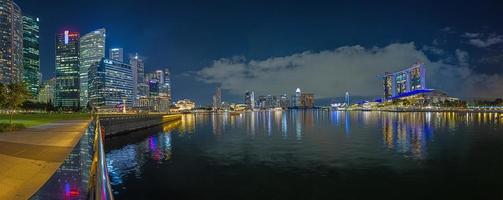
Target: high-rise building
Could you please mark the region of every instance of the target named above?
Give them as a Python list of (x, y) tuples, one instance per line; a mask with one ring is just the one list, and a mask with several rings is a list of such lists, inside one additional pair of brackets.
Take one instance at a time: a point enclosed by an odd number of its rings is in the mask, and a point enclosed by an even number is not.
[(246, 91), (245, 96), (245, 100), (244, 98), (245, 104), (246, 106), (247, 104), (247, 108), (253, 110), (255, 107), (255, 98), (254, 91)]
[(279, 101), (279, 107), (283, 108), (284, 109), (288, 108), (290, 104), (287, 94), (284, 94), (280, 96)]
[(143, 58), (136, 53), (135, 55), (131, 56), (130, 57), (129, 62), (133, 69), (136, 69), (136, 74), (132, 74), (136, 76), (136, 91), (138, 91), (134, 94), (138, 96), (138, 97), (143, 96), (143, 97), (148, 96), (148, 83), (145, 79), (144, 66), (145, 68)]
[(393, 73), (386, 73), (382, 76), (383, 80), (384, 92), (384, 99), (390, 99), (401, 96), (414, 91), (419, 90), (425, 90), (426, 88), (425, 73), (425, 69), (423, 64), (417, 63), (406, 69)]
[(295, 92), (295, 95), (292, 96), (292, 103), (291, 101), (292, 107), (300, 107), (301, 105), (301, 93), (302, 95), (300, 88), (297, 88)]
[(124, 62), (123, 53), (123, 49), (121, 48), (113, 48), (109, 50), (109, 59), (114, 60), (121, 61), (119, 62)]
[(346, 92), (345, 95), (345, 103), (346, 107), (349, 107), (350, 105), (350, 96), (349, 92)]
[(300, 99), (300, 106), (298, 107), (305, 108), (309, 109), (314, 107), (314, 94), (304, 93), (302, 93)]
[(222, 105), (221, 92), (221, 91), (220, 87), (217, 87), (216, 90), (216, 92), (214, 96), (213, 97), (213, 109), (216, 110), (220, 109)]
[(56, 83), (56, 79), (54, 78), (52, 78), (48, 80), (42, 85), (38, 94), (38, 102), (45, 103), (50, 103), (54, 104), (54, 96)]
[(11, 0), (0, 0), (0, 83), (12, 83), (21, 82), (23, 79), (23, 21), (20, 7)]
[(79, 80), (80, 76), (79, 61), (79, 40), (80, 36), (78, 32), (71, 32), (67, 30), (62, 33), (56, 35), (56, 78), (55, 101), (55, 106), (60, 107), (64, 109), (69, 108), (75, 108), (79, 106), (80, 101), (79, 96), (80, 84)]
[(31, 95), (31, 99), (37, 99), (37, 97), (40, 85), (39, 77), (40, 73), (40, 66), (39, 43), (39, 18), (35, 17), (27, 16), (23, 16), (23, 68), (23, 77), (26, 84), (27, 88)]
[(105, 52), (106, 30), (102, 28), (91, 32), (84, 35), (80, 38), (80, 95), (80, 106), (85, 108), (88, 104), (88, 72), (91, 65), (98, 63), (105, 57)]
[(167, 97), (171, 102), (171, 88), (170, 77), (170, 73), (168, 68), (165, 68), (164, 71), (161, 71), (163, 74), (161, 78), (162, 78), (162, 80), (160, 88), (160, 96)]
[(118, 61), (102, 58), (100, 62), (92, 65), (89, 69), (89, 102), (92, 107), (102, 109), (112, 109), (117, 108), (125, 102), (127, 106), (132, 106), (134, 99), (133, 89), (134, 85), (132, 75), (131, 65), (126, 64)]

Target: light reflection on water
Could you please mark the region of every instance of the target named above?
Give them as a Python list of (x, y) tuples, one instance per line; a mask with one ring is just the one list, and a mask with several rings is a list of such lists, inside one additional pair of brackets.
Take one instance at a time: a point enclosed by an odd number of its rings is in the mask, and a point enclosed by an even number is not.
[[(185, 114), (180, 122), (111, 139), (107, 145), (107, 158), (109, 170), (115, 192), (120, 197), (142, 198), (140, 191), (149, 194), (151, 198), (168, 197), (156, 192), (158, 183), (174, 195), (179, 193), (179, 198), (198, 199), (209, 196), (198, 196), (225, 186), (246, 193), (252, 199), (261, 197), (252, 192), (256, 185), (262, 185), (264, 191), (272, 191), (274, 187), (266, 182), (282, 183), (284, 187), (295, 190), (297, 181), (301, 180), (311, 187), (316, 186), (317, 190), (308, 190), (304, 196), (291, 195), (296, 199), (302, 197), (311, 198), (314, 193), (324, 197), (332, 195), (329, 185), (319, 185), (326, 182), (352, 190), (351, 185), (338, 185), (349, 181), (364, 188), (375, 182), (392, 187), (401, 187), (399, 183), (383, 181), (381, 176), (391, 177), (414, 186), (425, 186), (426, 182), (436, 181), (454, 184), (445, 179), (436, 180), (439, 176), (424, 176), (425, 171), (446, 170), (443, 168), (452, 165), (465, 167), (451, 173), (478, 173), (480, 166), (473, 167), (464, 156), (479, 153), (477, 148), (470, 146), (482, 146), (489, 141), (503, 141), (503, 121), (501, 114), (477, 113), (433, 113), (427, 112), (409, 113), (318, 111), (278, 111), (246, 112), (239, 115), (231, 115), (227, 113), (209, 114)], [(248, 190), (238, 189), (233, 185), (227, 185), (228, 181), (248, 186)], [(482, 162), (492, 162), (492, 166), (503, 166), (503, 161), (493, 159)], [(188, 188), (196, 188), (199, 192), (187, 194)], [(210, 192), (212, 198), (225, 197)], [(278, 199), (286, 199), (290, 194), (285, 194)], [(237, 191), (234, 197), (243, 197)], [(482, 153), (486, 155), (496, 152), (491, 151)], [(494, 177), (502, 177), (503, 173), (499, 173)], [(344, 193), (340, 193), (341, 197), (348, 197)], [(148, 183), (155, 180), (155, 186)], [(259, 179), (254, 182), (246, 179)], [(497, 145), (490, 148), (502, 148)], [(374, 174), (378, 172), (387, 174)], [(310, 177), (304, 179), (298, 177)]]

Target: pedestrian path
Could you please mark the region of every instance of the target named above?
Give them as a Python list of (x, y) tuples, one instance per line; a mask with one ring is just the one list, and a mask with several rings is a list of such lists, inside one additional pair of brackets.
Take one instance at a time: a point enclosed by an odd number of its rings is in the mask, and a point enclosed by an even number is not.
[(90, 120), (75, 120), (61, 121), (49, 124), (29, 128), (13, 132), (6, 132), (0, 133), (0, 199), (28, 199), (52, 176), (75, 146), (87, 128), (90, 122)]

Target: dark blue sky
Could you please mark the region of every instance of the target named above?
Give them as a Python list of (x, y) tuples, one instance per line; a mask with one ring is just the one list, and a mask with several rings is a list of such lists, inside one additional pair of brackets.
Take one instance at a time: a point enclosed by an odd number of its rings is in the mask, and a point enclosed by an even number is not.
[[(368, 48), (376, 46), (381, 47), (394, 43), (414, 42), (419, 49), (430, 46), (447, 51), (445, 57), (455, 57), (454, 53), (457, 48), (469, 54), (471, 67), (475, 72), (485, 74), (503, 74), (501, 60), (503, 60), (501, 45), (498, 40), (486, 48), (478, 48), (464, 41), (462, 35), (466, 33), (479, 33), (485, 35), (476, 37), (485, 42), (489, 42), (491, 36), (497, 37), (503, 34), (502, 17), (501, 11), (503, 7), (501, 1), (472, 1), (468, 2), (452, 1), (388, 1), (384, 2), (372, 1), (263, 1), (167, 1), (89, 0), (83, 1), (71, 0), (17, 0), (24, 13), (41, 18), (41, 67), (45, 79), (54, 75), (54, 34), (65, 29), (78, 31), (83, 34), (102, 27), (107, 28), (107, 48), (122, 47), (127, 54), (136, 52), (147, 57), (146, 70), (169, 67), (173, 75), (173, 91), (175, 99), (184, 98), (192, 98), (202, 103), (208, 103), (216, 85), (194, 80), (190, 73), (212, 65), (214, 60), (236, 56), (243, 56), (249, 59), (262, 60), (273, 57), (286, 56), (307, 51), (332, 50), (342, 46), (359, 45)], [(224, 91), (224, 97), (234, 100), (240, 100), (240, 96), (228, 94)], [(482, 61), (484, 58), (495, 58), (489, 61)], [(429, 58), (434, 59), (437, 55), (431, 54)]]

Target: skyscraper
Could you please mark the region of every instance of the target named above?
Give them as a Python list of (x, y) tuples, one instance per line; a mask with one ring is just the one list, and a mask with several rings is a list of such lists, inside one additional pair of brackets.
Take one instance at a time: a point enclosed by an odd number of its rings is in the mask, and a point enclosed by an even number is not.
[(84, 35), (80, 38), (80, 64), (79, 68), (80, 78), (80, 107), (86, 107), (88, 103), (88, 72), (90, 67), (94, 64), (100, 62), (101, 59), (105, 57), (105, 52), (106, 30), (102, 28), (91, 32)]
[(39, 43), (39, 18), (35, 17), (27, 16), (23, 16), (23, 68), (24, 66), (23, 72), (24, 82), (25, 82), (32, 99), (36, 99), (37, 97), (40, 85), (39, 79), (40, 71), (40, 66)]
[(345, 95), (345, 103), (346, 107), (349, 107), (350, 105), (350, 97), (349, 92), (346, 92)]
[(293, 107), (300, 107), (301, 105), (301, 96), (302, 94), (300, 88), (297, 88), (295, 93), (296, 94), (292, 96), (292, 102), (291, 102)]
[(170, 73), (168, 68), (166, 68), (161, 72), (163, 73), (162, 78), (163, 79), (160, 88), (160, 95), (168, 98), (169, 101), (171, 101), (171, 88), (170, 77)]
[(55, 106), (65, 108), (76, 108), (79, 104), (79, 94), (80, 84), (79, 80), (80, 76), (79, 61), (79, 39), (80, 37), (78, 32), (71, 32), (67, 30), (62, 33), (56, 35), (56, 78), (55, 101)]
[(425, 73), (425, 69), (424, 65), (420, 63), (417, 63), (406, 69), (394, 73), (390, 73), (386, 72), (382, 77), (383, 78), (384, 94), (384, 99), (388, 99), (388, 100), (401, 95), (405, 95), (416, 90), (422, 90), (426, 89)]
[(94, 63), (89, 69), (89, 101), (91, 106), (102, 109), (113, 109), (120, 105), (125, 101), (128, 106), (133, 105), (134, 96), (133, 91), (134, 85), (134, 81), (132, 77), (132, 73), (131, 66), (127, 64), (118, 61), (102, 58), (99, 63)]
[(247, 106), (247, 108), (253, 110), (255, 107), (255, 98), (254, 91), (246, 91), (245, 96), (245, 103)]
[(0, 0), (0, 83), (10, 83), (21, 82), (23, 79), (23, 21), (20, 7), (11, 0)]
[(134, 95), (143, 96), (148, 96), (148, 84), (146, 80), (145, 82), (144, 63), (143, 58), (136, 53), (135, 55), (131, 56), (130, 57), (129, 62), (133, 69), (136, 69), (136, 87), (137, 93)]
[(123, 53), (123, 49), (121, 48), (113, 48), (109, 50), (109, 59), (115, 60), (117, 61), (124, 62)]
[(221, 107), (222, 102), (221, 95), (221, 91), (220, 87), (217, 87), (216, 90), (216, 92), (214, 96), (213, 97), (213, 109), (216, 110), (220, 109)]

